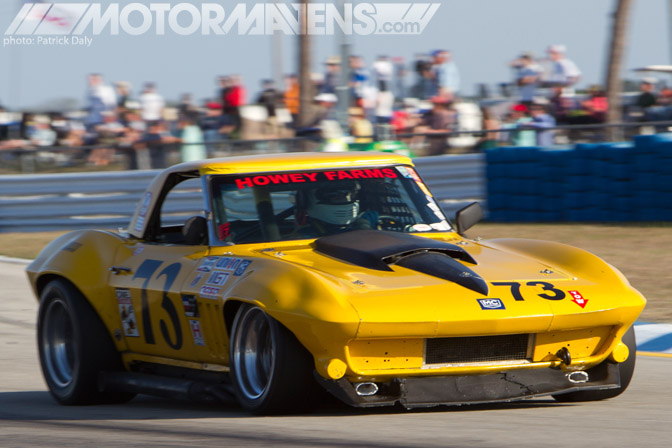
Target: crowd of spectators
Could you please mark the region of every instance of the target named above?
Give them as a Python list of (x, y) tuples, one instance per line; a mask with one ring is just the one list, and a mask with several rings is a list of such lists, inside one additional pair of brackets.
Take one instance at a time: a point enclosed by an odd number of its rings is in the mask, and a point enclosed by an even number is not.
[[(209, 143), (228, 139), (251, 138), (245, 134), (245, 117), (240, 113), (249, 103), (262, 106), (264, 127), (251, 134), (260, 138), (282, 137), (320, 133), (327, 137), (348, 134), (357, 143), (370, 142), (385, 128), (386, 134), (404, 138), (418, 148), (421, 155), (441, 154), (447, 151), (446, 134), (459, 129), (461, 114), (459, 104), (463, 102), (460, 72), (449, 50), (437, 50), (430, 53), (417, 55), (411, 65), (398, 57), (380, 56), (368, 66), (363, 57), (352, 55), (348, 61), (347, 95), (343, 95), (340, 57), (330, 57), (324, 61), (324, 72), (313, 74), (311, 120), (298, 126), (300, 82), (295, 74), (286, 75), (282, 88), (269, 80), (263, 81), (258, 95), (251, 97), (240, 75), (218, 76), (212, 99), (197, 103), (190, 94), (184, 94), (178, 102), (168, 105), (156, 84), (148, 81), (135, 97), (132, 86), (126, 82), (108, 83), (101, 74), (88, 75), (85, 110), (79, 114), (24, 114), (18, 135), (13, 135), (0, 125), (0, 149), (20, 148), (29, 145), (39, 147), (62, 146), (70, 147), (97, 146), (88, 155), (88, 162), (95, 165), (107, 165), (119, 154), (125, 155), (130, 168), (165, 167), (168, 163), (165, 150), (166, 145), (179, 146), (181, 161), (197, 160), (209, 156)], [(476, 135), (475, 148), (481, 149), (504, 144), (525, 146), (553, 144), (555, 125), (598, 124), (604, 121), (608, 105), (604, 89), (594, 85), (580, 95), (575, 92), (582, 72), (566, 55), (567, 51), (563, 45), (550, 45), (545, 59), (537, 59), (532, 53), (524, 52), (510, 63), (513, 73), (513, 94), (502, 101), (482, 102), (479, 115), (481, 134)], [(656, 79), (645, 78), (641, 84), (641, 92), (633, 104), (642, 120), (664, 120), (672, 118), (672, 90), (665, 88), (656, 93)], [(346, 110), (346, 121), (338, 114)], [(348, 97), (349, 104), (337, 104)]]

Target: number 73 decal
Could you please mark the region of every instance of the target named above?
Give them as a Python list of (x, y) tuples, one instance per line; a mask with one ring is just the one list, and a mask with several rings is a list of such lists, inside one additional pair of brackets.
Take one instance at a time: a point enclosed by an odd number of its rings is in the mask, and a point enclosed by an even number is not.
[[(159, 319), (159, 325), (163, 339), (173, 350), (179, 350), (183, 344), (183, 339), (179, 317), (176, 309), (173, 303), (167, 295), (180, 270), (181, 266), (179, 263), (174, 263), (163, 269), (156, 277), (157, 280), (164, 276), (165, 278), (162, 290), (162, 296), (161, 307), (168, 316), (170, 320), (169, 324), (163, 319)], [(157, 260), (147, 259), (141, 264), (132, 280), (139, 279), (144, 279), (141, 292), (141, 309), (145, 343), (155, 345), (156, 341), (153, 330), (148, 297), (148, 286), (153, 275), (164, 262)], [(173, 341), (168, 330), (168, 324), (172, 327), (176, 339)]]
[[(551, 283), (539, 281), (531, 281), (526, 283), (526, 286), (541, 287), (543, 292), (536, 294), (540, 298), (553, 301), (563, 300), (566, 296), (565, 292), (557, 288)], [(517, 282), (492, 282), (492, 286), (508, 286), (515, 301), (523, 301), (525, 300), (521, 292), (521, 283)], [(583, 309), (586, 305), (588, 301), (577, 290), (571, 290), (567, 292), (572, 299), (572, 301)]]
[[(564, 299), (566, 295), (564, 291), (557, 289), (552, 283), (537, 281), (531, 281), (526, 283), (527, 286), (541, 286), (544, 292), (537, 294), (537, 296), (547, 300), (555, 301)], [(523, 301), (525, 300), (520, 290), (522, 284), (518, 282), (492, 282), (492, 286), (509, 286), (513, 297), (517, 301)]]

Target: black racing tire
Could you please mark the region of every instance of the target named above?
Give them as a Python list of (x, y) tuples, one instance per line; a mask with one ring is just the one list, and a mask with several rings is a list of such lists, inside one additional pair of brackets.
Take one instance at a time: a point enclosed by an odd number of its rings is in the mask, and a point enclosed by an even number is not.
[(310, 411), (315, 407), (321, 395), (318, 385), (313, 377), (314, 363), (311, 355), (288, 329), (257, 306), (244, 304), (238, 310), (232, 326), (230, 341), (230, 375), (235, 396), (242, 407), (248, 411), (258, 415), (297, 413)]
[(58, 403), (65, 405), (77, 405), (123, 403), (133, 398), (135, 394), (120, 392), (99, 390), (98, 382), (99, 372), (123, 370), (121, 358), (105, 326), (93, 308), (79, 291), (70, 283), (63, 279), (56, 279), (49, 282), (41, 293), (37, 327), (37, 341), (42, 372), (51, 394)]
[(564, 394), (553, 395), (553, 398), (559, 402), (579, 402), (598, 401), (613, 398), (623, 393), (629, 385), (633, 376), (636, 362), (636, 341), (634, 327), (631, 327), (625, 334), (622, 340), (629, 349), (629, 355), (627, 360), (618, 364), (620, 380), (621, 384), (618, 388), (602, 390), (593, 390), (572, 392)]

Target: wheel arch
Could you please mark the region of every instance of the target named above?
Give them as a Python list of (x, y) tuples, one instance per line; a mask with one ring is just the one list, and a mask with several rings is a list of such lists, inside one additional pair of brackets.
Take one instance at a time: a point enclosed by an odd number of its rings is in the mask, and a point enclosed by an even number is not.
[[(59, 273), (48, 272), (38, 276), (35, 280), (35, 286), (38, 303), (44, 290), (53, 280), (60, 280), (66, 282), (80, 294), (92, 309), (108, 332), (110, 338), (119, 352), (129, 350), (122, 335), (120, 324), (118, 310), (115, 303), (107, 303), (103, 300), (95, 301), (91, 300), (84, 290), (80, 287), (68, 277)], [(122, 337), (116, 337), (117, 332)]]

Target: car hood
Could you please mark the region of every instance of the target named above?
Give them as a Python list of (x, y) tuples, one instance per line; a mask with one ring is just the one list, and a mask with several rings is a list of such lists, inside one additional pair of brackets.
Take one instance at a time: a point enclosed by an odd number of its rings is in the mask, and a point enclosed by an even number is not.
[(399, 335), (414, 336), (445, 336), (470, 334), (540, 332), (558, 328), (591, 326), (597, 321), (605, 325), (617, 325), (622, 319), (620, 308), (627, 295), (636, 291), (623, 291), (625, 285), (607, 285), (582, 275), (579, 268), (569, 271), (530, 256), (462, 238), (454, 234), (434, 235), (430, 238), (411, 235), (376, 231), (357, 231), (316, 240), (312, 244), (284, 248), (278, 252), (284, 262), (296, 263), (341, 283), (349, 293), (347, 299), (358, 313), (360, 320), (359, 337), (374, 337)]

